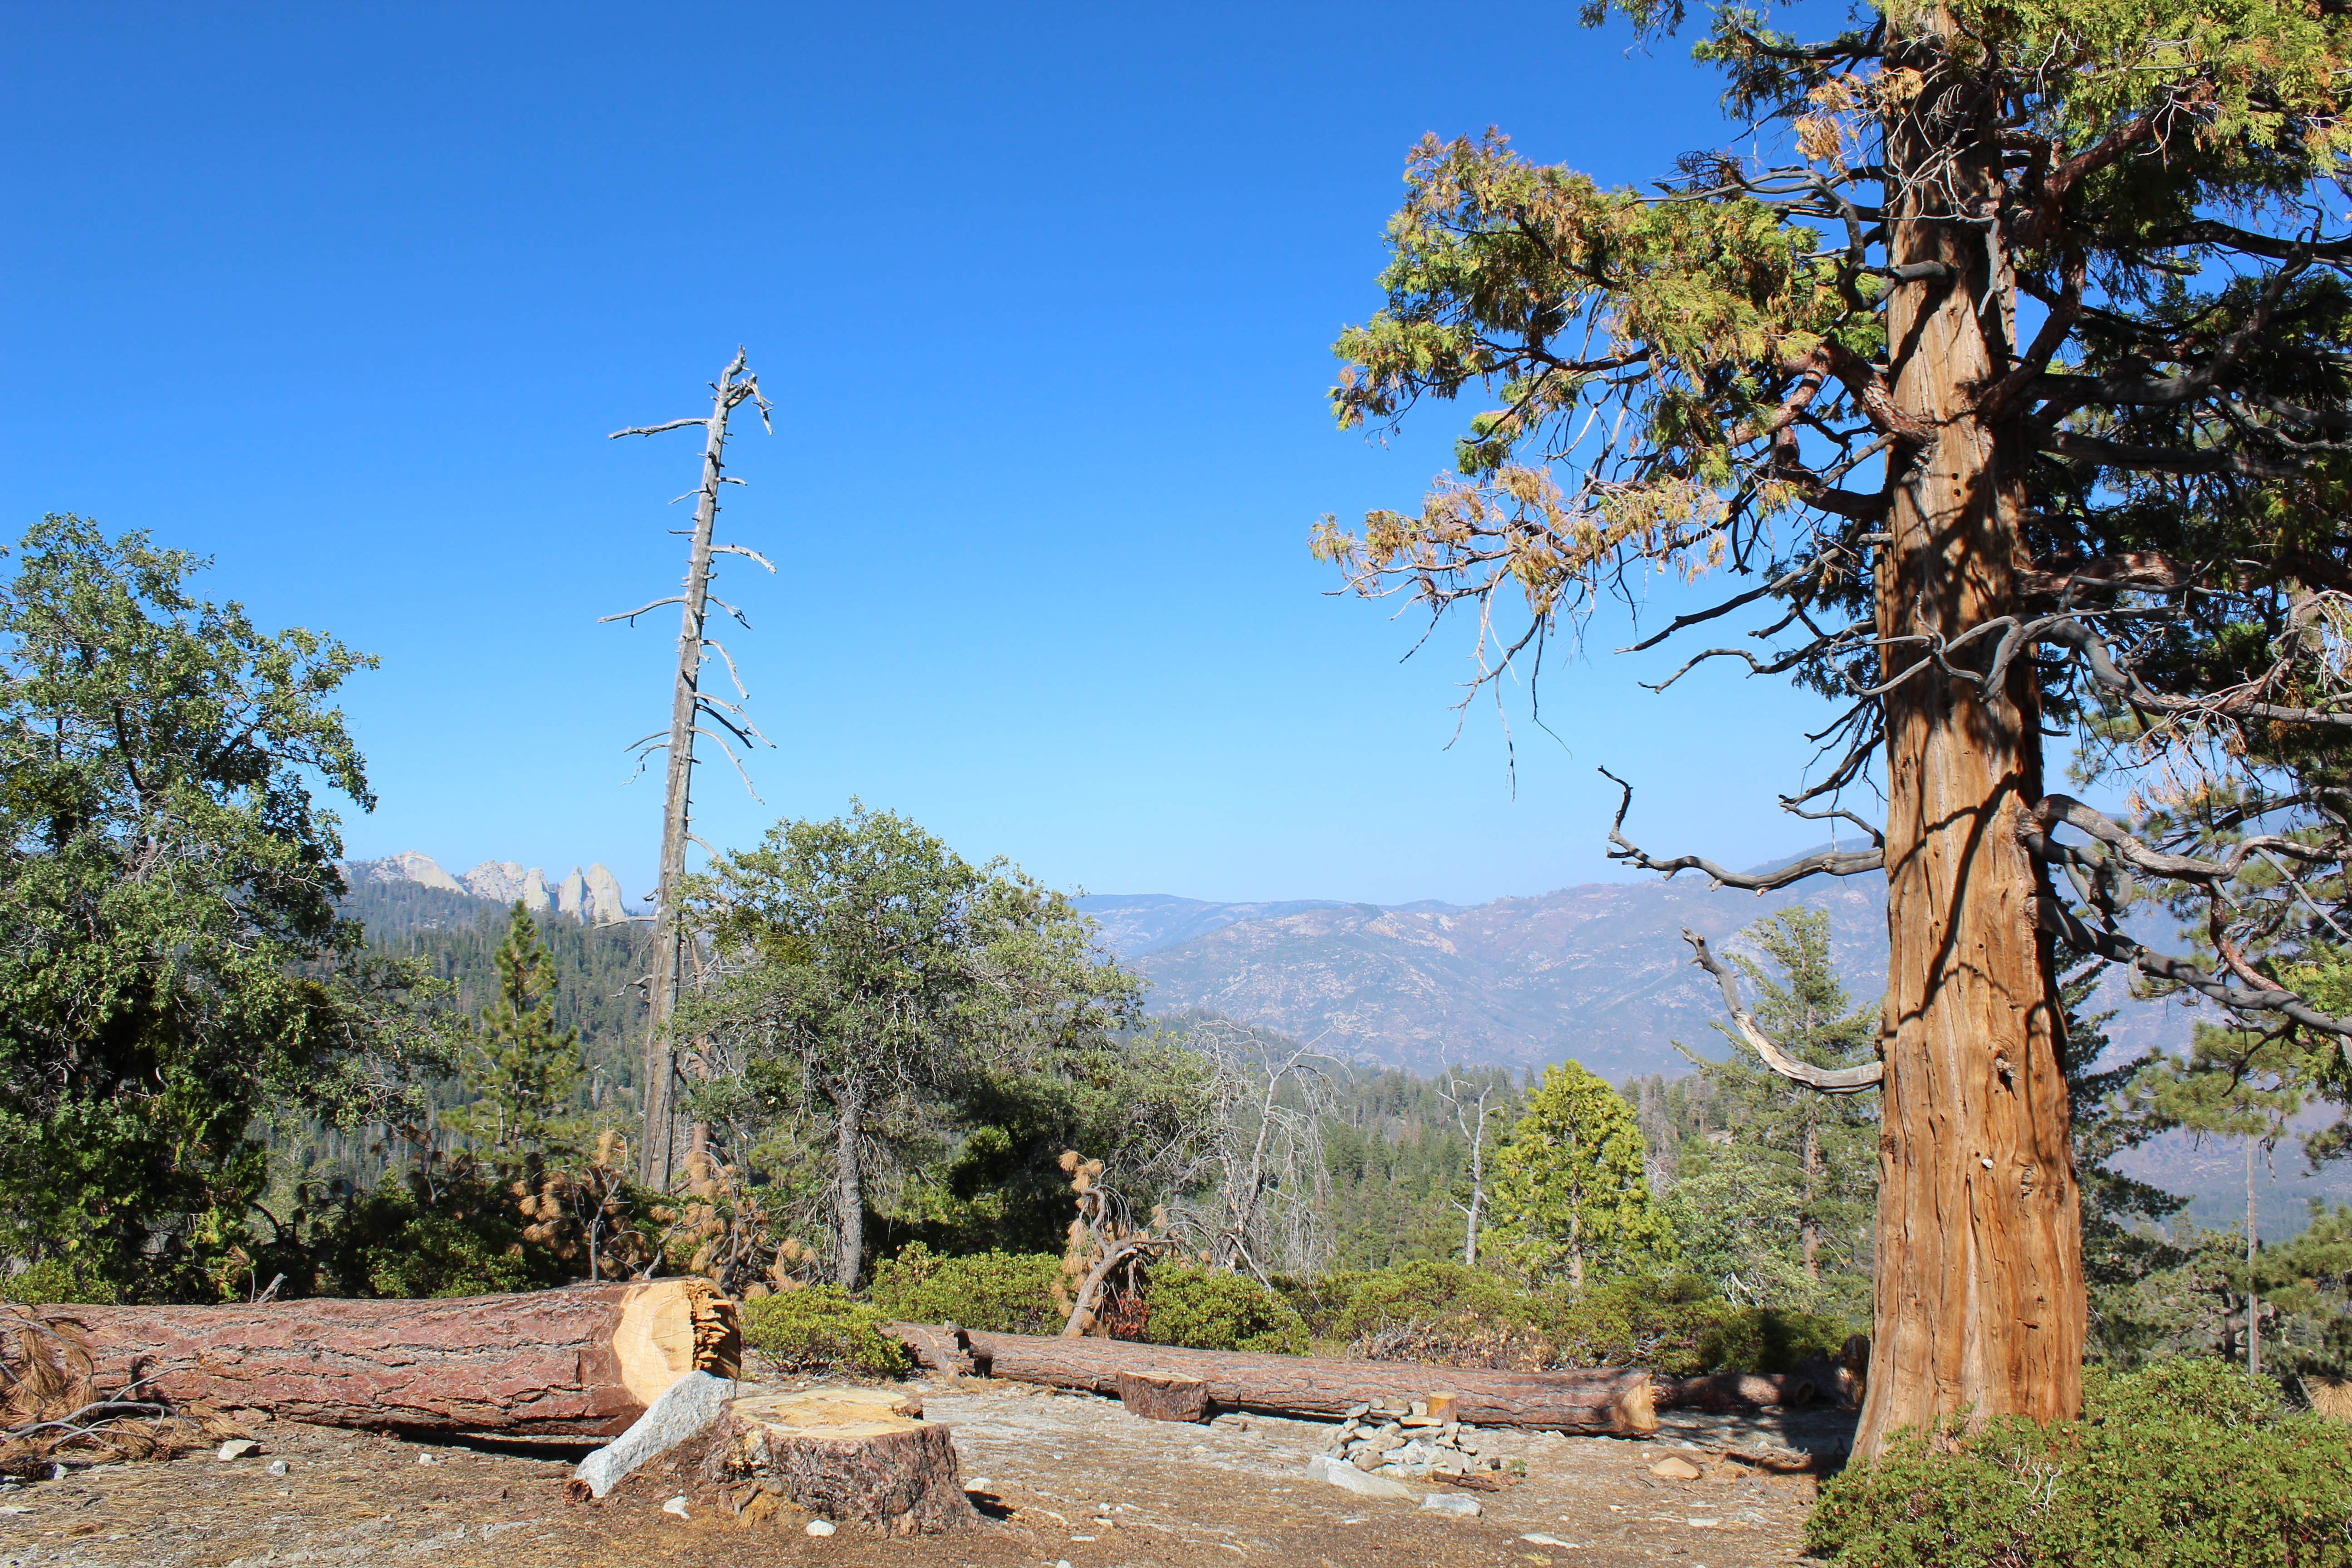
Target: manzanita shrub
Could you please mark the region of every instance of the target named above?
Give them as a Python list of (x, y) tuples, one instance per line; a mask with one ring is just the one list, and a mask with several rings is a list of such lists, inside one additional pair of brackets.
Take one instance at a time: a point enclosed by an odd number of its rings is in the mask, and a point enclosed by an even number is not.
[(2084, 1417), (2047, 1428), (2018, 1418), (1996, 1418), (1973, 1434), (1958, 1420), (1937, 1434), (1905, 1433), (1874, 1463), (1852, 1467), (1827, 1485), (1807, 1528), (1810, 1552), (1851, 1568), (2328, 1568), (2352, 1563), (2352, 1425), (2286, 1409), (2273, 1387), (2219, 1361), (2172, 1360), (2119, 1375), (2086, 1369)]

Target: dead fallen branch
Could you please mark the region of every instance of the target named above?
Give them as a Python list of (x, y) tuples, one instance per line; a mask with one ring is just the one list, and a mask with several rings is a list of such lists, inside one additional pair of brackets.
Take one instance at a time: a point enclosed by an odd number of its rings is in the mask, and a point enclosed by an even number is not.
[(625, 1430), (675, 1378), (690, 1369), (737, 1376), (741, 1352), (735, 1306), (705, 1280), (688, 1279), (443, 1300), (313, 1300), (209, 1307), (59, 1307), (42, 1310), (58, 1326), (70, 1325), (84, 1359), (80, 1376), (92, 1396), (267, 1410), (279, 1416), (332, 1426), (554, 1436), (607, 1436)]
[(926, 1366), (954, 1372), (960, 1357), (969, 1357), (971, 1371), (986, 1375), (1117, 1395), (1121, 1374), (1203, 1384), (1209, 1406), (1308, 1417), (1340, 1418), (1356, 1406), (1397, 1396), (1418, 1399), (1451, 1392), (1455, 1418), (1478, 1425), (1536, 1427), (1591, 1435), (1638, 1436), (1656, 1431), (1651, 1377), (1646, 1373), (1621, 1369), (1521, 1373), (1296, 1356), (1204, 1351), (1096, 1339), (1053, 1338), (954, 1331), (951, 1351), (940, 1328), (899, 1323), (892, 1328)]

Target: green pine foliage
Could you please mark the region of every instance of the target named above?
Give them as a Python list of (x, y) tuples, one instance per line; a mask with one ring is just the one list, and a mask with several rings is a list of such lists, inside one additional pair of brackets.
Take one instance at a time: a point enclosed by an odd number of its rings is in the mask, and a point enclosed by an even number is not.
[(1997, 1418), (1972, 1434), (1961, 1421), (1934, 1437), (1908, 1433), (1874, 1463), (1850, 1468), (1827, 1485), (1806, 1531), (1811, 1552), (1857, 1568), (2326, 1568), (2352, 1563), (2352, 1425), (2286, 1410), (2274, 1390), (2214, 1361), (2166, 1361), (2124, 1374), (2087, 1373), (2084, 1418), (2045, 1428), (2013, 1417)]
[(1548, 1068), (1528, 1097), (1526, 1110), (1496, 1157), (1496, 1240), (1521, 1268), (1538, 1279), (1564, 1276), (1578, 1291), (1604, 1273), (1643, 1269), (1671, 1254), (1674, 1235), (1650, 1196), (1643, 1135), (1632, 1107), (1601, 1080), (1572, 1061)]
[(510, 910), (507, 933), (494, 957), (499, 982), (496, 998), (481, 1011), (477, 1038), (461, 1068), (468, 1102), (441, 1117), (443, 1124), (495, 1158), (573, 1152), (583, 1123), (575, 1111), (577, 1090), (584, 1074), (577, 1027), (556, 1027), (553, 963), (536, 921), (520, 900)]
[[(1663, 1204), (1680, 1245), (1680, 1268), (1713, 1280), (1727, 1300), (1866, 1317), (1877, 1168), (1876, 1095), (1828, 1097), (1773, 1073), (1726, 1028), (1731, 1052), (1718, 1062), (1695, 1057), (1713, 1127), (1677, 1142)], [(1831, 962), (1826, 913), (1800, 908), (1782, 910), (1741, 933), (1771, 961), (1772, 973), (1742, 953), (1733, 957), (1746, 975), (1753, 1012), (1765, 1033), (1789, 1053), (1814, 1066), (1843, 1068), (1870, 1058), (1880, 1024), (1876, 1005), (1853, 1006)]]

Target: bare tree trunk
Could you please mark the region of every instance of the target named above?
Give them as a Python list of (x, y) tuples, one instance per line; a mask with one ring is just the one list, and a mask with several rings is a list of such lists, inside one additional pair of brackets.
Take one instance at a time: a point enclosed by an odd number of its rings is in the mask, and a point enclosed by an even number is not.
[[(2016, 832), (2043, 791), (2034, 660), (2021, 658), (1991, 694), (1931, 668), (1885, 697), (1889, 977), (1881, 1041), (1885, 1065), (1874, 1331), (1857, 1457), (1874, 1457), (1898, 1428), (1928, 1428), (1957, 1412), (2064, 1419), (2079, 1413), (2086, 1310), (2053, 953), (2037, 921), (2044, 885)], [(1889, 129), (1889, 203), (1896, 263), (1940, 262), (1948, 277), (1898, 283), (1886, 317), (1897, 407), (1929, 432), (1907, 468), (1900, 454), (1878, 584), (1881, 636), (1956, 635), (2016, 608), (2022, 490), (1976, 402), (2013, 355), (2014, 282), (1996, 232), (1947, 215), (1993, 182), (1991, 107), (1969, 108), (1965, 85), (1933, 87)], [(1978, 120), (1977, 148), (1939, 163), (1917, 127), (1935, 123), (1946, 147), (1952, 117)], [(1927, 658), (1916, 644), (1886, 644), (1888, 676)]]
[(2247, 1363), (2250, 1379), (2261, 1376), (2261, 1356), (2258, 1317), (2259, 1302), (2254, 1274), (2257, 1252), (2256, 1163), (2256, 1139), (2249, 1134), (2246, 1152), (2246, 1258), (2248, 1279), (2246, 1295)]
[(651, 434), (699, 423), (706, 428), (706, 443), (686, 575), (681, 594), (682, 623), (671, 720), (667, 733), (664, 827), (655, 918), (656, 938), (643, 1075), (644, 1136), (639, 1159), (639, 1179), (660, 1191), (668, 1189), (677, 1161), (677, 1060), (668, 1026), (686, 976), (690, 937), (681, 923), (676, 900), (690, 835), (691, 779), (700, 721), (711, 709), (698, 689), (700, 669), (711, 642), (706, 635), (714, 530), (729, 420), (734, 407), (747, 398), (759, 400), (756, 377), (746, 374), (746, 355), (741, 348), (715, 384), (712, 414), (705, 420), (682, 420), (614, 434)]
[(859, 1149), (866, 1100), (864, 1081), (852, 1074), (844, 1084), (836, 1102), (837, 1114), (835, 1188), (837, 1208), (835, 1282), (846, 1289), (856, 1287), (862, 1260), (863, 1240), (863, 1196)]
[(1814, 1121), (1808, 1120), (1805, 1130), (1802, 1162), (1804, 1178), (1801, 1241), (1804, 1271), (1809, 1281), (1819, 1280), (1818, 1255), (1821, 1235), (1815, 1215), (1820, 1163), (1818, 1129)]
[(1471, 1197), (1466, 1217), (1465, 1259), (1465, 1267), (1475, 1268), (1477, 1263), (1477, 1253), (1484, 1193), (1483, 1161), (1484, 1109), (1482, 1104), (1478, 1127), (1480, 1135), (1474, 1140), (1472, 1151)]

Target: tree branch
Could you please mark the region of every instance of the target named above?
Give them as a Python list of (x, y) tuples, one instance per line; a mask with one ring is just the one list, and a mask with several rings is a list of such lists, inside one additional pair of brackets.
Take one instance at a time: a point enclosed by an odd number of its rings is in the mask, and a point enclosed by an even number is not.
[(1788, 1055), (1764, 1033), (1739, 998), (1733, 970), (1714, 957), (1703, 937), (1685, 927), (1681, 934), (1694, 950), (1696, 964), (1716, 977), (1733, 1021), (1740, 1036), (1773, 1072), (1826, 1094), (1850, 1094), (1878, 1087), (1885, 1072), (1883, 1060), (1834, 1070), (1818, 1068)]

